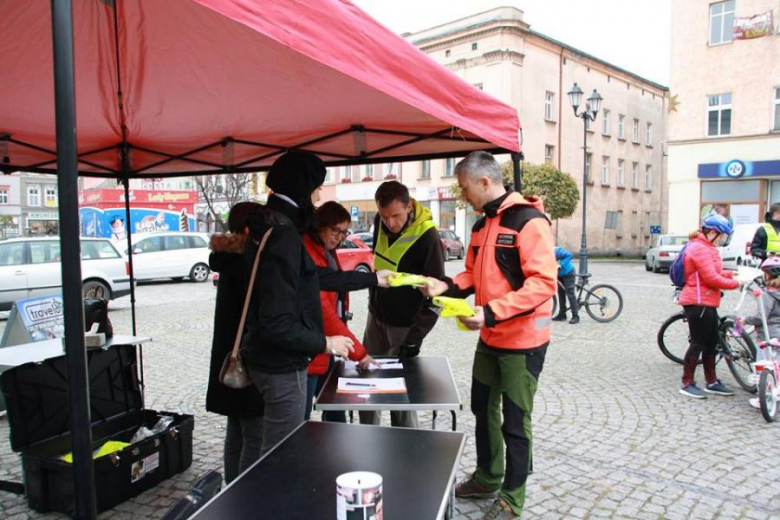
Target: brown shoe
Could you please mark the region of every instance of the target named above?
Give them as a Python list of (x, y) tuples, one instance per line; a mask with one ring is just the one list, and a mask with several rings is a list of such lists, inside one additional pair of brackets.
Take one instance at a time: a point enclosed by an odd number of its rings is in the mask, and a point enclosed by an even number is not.
[(511, 520), (518, 519), (521, 517), (516, 515), (509, 505), (502, 498), (497, 498), (482, 518), (482, 520)]
[(492, 498), (496, 496), (499, 490), (492, 490), (489, 488), (480, 484), (474, 479), (474, 474), (470, 478), (456, 485), (455, 492), (456, 497), (463, 498)]

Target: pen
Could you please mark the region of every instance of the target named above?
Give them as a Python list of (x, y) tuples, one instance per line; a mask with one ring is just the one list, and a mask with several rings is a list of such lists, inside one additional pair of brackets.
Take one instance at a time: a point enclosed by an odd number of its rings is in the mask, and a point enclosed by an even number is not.
[(372, 384), (360, 383), (346, 382), (346, 385), (355, 386), (370, 387), (374, 387), (377, 385)]

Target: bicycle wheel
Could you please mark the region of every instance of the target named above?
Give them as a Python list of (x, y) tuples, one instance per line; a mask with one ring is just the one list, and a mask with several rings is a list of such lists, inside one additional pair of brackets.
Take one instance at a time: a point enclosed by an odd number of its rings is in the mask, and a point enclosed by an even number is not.
[[(679, 364), (683, 364), (684, 357), (689, 345), (690, 334), (688, 324), (684, 314), (680, 312), (667, 319), (662, 325), (657, 335), (657, 343), (662, 353), (669, 359)], [(702, 362), (700, 358), (698, 364)]]
[(552, 307), (551, 316), (555, 317), (557, 315), (558, 305), (558, 299), (557, 294), (552, 297)]
[(587, 294), (585, 301), (583, 302), (587, 312), (593, 320), (603, 323), (611, 322), (619, 316), (622, 311), (623, 305), (623, 301), (622, 296), (616, 288), (610, 285), (601, 284), (585, 290)]
[(766, 367), (761, 373), (758, 386), (759, 399), (761, 411), (763, 416), (767, 422), (774, 422), (776, 416), (777, 406), (777, 401), (775, 397), (775, 391), (777, 383), (775, 373)]
[(720, 328), (720, 335), (722, 339), (727, 345), (730, 352), (724, 352), (728, 367), (735, 379), (742, 388), (747, 391), (753, 393), (757, 392), (757, 386), (750, 383), (750, 377), (753, 373), (752, 366), (756, 358), (756, 348), (750, 336), (743, 330), (741, 334), (737, 334), (732, 320), (727, 319), (722, 321)]

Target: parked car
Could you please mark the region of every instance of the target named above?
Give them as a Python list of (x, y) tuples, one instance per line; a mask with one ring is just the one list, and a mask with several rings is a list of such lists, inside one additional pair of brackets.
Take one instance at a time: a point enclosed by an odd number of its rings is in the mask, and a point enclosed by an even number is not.
[(366, 244), (356, 235), (349, 235), (336, 250), (337, 257), (342, 269), (346, 271), (353, 270), (363, 272), (374, 272), (374, 259), (372, 249)]
[[(17, 238), (0, 241), (0, 310), (9, 310), (15, 301), (21, 299), (59, 293), (61, 289), (60, 242), (58, 237), (45, 237), (41, 238)], [(129, 268), (125, 260), (109, 239), (81, 238), (81, 244), (83, 293), (115, 300), (130, 293)]]
[(739, 266), (744, 265), (754, 267), (758, 265), (758, 261), (753, 258), (750, 251), (752, 241), (757, 229), (762, 225), (758, 223), (752, 224), (744, 224), (736, 225), (731, 235), (724, 240), (719, 249), (724, 268), (731, 269), (735, 269)]
[[(187, 277), (194, 282), (205, 282), (209, 277), (210, 270), (208, 266), (209, 253), (208, 244), (208, 235), (204, 233), (180, 232), (161, 232), (161, 233), (133, 235), (131, 239), (133, 246), (133, 270), (136, 281), (169, 278), (176, 280), (182, 280)], [(126, 247), (122, 250), (128, 255)]]
[(439, 230), (445, 261), (449, 261), (453, 257), (460, 259), (464, 259), (465, 248), (459, 237), (451, 230)]
[(357, 238), (367, 246), (373, 250), (373, 233), (367, 232), (358, 232), (351, 235), (351, 237)]
[(655, 246), (649, 249), (646, 255), (645, 264), (646, 270), (658, 273), (663, 269), (669, 269), (675, 258), (682, 248), (689, 240), (688, 235), (660, 235)]

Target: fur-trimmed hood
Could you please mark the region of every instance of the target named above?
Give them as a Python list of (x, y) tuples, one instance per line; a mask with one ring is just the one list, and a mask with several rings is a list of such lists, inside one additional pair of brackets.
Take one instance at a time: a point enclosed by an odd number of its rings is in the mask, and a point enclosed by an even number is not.
[(239, 234), (214, 234), (210, 240), (209, 247), (212, 251), (209, 260), (211, 270), (217, 272), (221, 272), (233, 266), (238, 266), (242, 265), (244, 249), (245, 249), (246, 236)]

